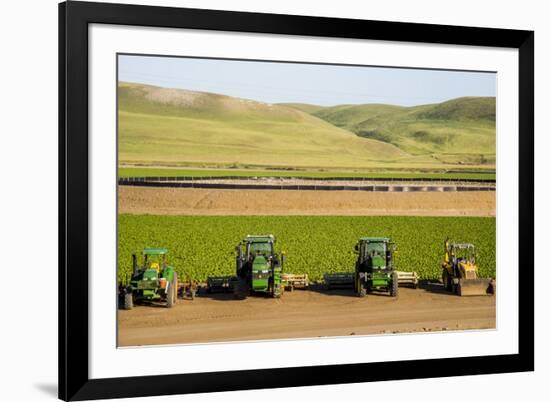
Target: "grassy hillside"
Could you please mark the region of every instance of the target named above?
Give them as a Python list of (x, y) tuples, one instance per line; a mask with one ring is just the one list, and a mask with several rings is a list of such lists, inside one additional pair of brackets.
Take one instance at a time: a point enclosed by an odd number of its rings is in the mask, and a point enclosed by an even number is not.
[(185, 165), (216, 164), (227, 166), (286, 166), (347, 167), (368, 166), (379, 163), (407, 163), (411, 156), (394, 145), (376, 139), (362, 138), (349, 131), (300, 110), (282, 105), (274, 105), (209, 93), (170, 89), (138, 84), (119, 83), (119, 162), (130, 163)]
[(280, 105), (282, 106), (286, 106), (290, 107), (294, 109), (300, 110), (306, 113), (311, 114), (312, 114), (321, 110), (325, 107), (317, 105), (302, 103), (282, 103)]
[(119, 162), (129, 164), (190, 167), (249, 168), (319, 168), (328, 170), (381, 168), (394, 169), (452, 169), (458, 167), (493, 167), (495, 158), (495, 98), (461, 98), (438, 104), (409, 107), (375, 104), (326, 107), (298, 103), (286, 104), (269, 104), (210, 93), (163, 88), (139, 84), (119, 83)]
[(496, 103), (494, 97), (463, 97), (438, 104), (407, 107), (374, 104), (358, 105), (341, 105), (323, 108), (317, 107), (309, 109), (307, 104), (294, 106), (339, 127), (346, 129), (364, 138), (375, 139), (391, 144), (412, 155), (428, 155), (441, 162), (455, 164), (476, 164), (481, 165), (494, 164), (496, 145)]

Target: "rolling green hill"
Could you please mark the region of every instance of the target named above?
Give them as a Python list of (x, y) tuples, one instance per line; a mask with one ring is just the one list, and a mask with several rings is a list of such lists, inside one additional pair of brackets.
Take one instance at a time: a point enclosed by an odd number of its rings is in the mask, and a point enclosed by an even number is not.
[(408, 107), (375, 104), (326, 107), (304, 104), (269, 104), (217, 94), (121, 82), (118, 87), (119, 163), (128, 165), (208, 167), (255, 167), (315, 169), (444, 169), (461, 167), (493, 167), (495, 158), (495, 98), (460, 98), (439, 104)]
[(251, 165), (255, 166), (306, 167), (347, 167), (368, 166), (374, 163), (407, 160), (409, 156), (394, 145), (374, 139), (361, 138), (347, 130), (339, 128), (319, 118), (290, 107), (263, 103), (215, 94), (162, 88), (138, 84), (120, 83), (118, 96), (119, 102), (119, 159), (120, 163), (169, 164), (175, 165), (196, 164), (210, 164), (244, 166)]
[(496, 128), (495, 124), (496, 102), (494, 97), (463, 97), (437, 104), (408, 107), (375, 104), (357, 105), (341, 105), (323, 108), (318, 106), (311, 107), (303, 104), (292, 104), (293, 106), (331, 123), (338, 127), (351, 131), (361, 137), (380, 140), (394, 145), (412, 155), (429, 155), (444, 163), (479, 164), (494, 164), (496, 144)]

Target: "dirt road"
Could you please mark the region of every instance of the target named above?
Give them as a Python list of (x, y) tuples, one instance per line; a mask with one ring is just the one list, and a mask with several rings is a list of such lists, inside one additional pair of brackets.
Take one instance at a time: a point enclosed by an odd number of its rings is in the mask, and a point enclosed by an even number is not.
[(282, 190), (238, 190), (136, 187), (130, 186), (118, 186), (119, 213), (140, 214), (191, 215), (348, 215), (371, 216), (391, 215), (396, 216), (495, 216), (496, 208), (496, 192), (428, 193), (382, 193), (347, 191), (304, 191)]
[(396, 299), (383, 295), (370, 295), (364, 299), (356, 298), (347, 290), (286, 292), (280, 300), (261, 297), (250, 297), (243, 301), (234, 300), (229, 294), (207, 295), (199, 297), (192, 301), (180, 299), (173, 309), (157, 306), (138, 306), (129, 311), (119, 310), (119, 346), (123, 346), (249, 340), (358, 335), (370, 334), (495, 328), (496, 322), (495, 296), (458, 297), (444, 292), (441, 286), (433, 284), (421, 289), (400, 288), (400, 297)]

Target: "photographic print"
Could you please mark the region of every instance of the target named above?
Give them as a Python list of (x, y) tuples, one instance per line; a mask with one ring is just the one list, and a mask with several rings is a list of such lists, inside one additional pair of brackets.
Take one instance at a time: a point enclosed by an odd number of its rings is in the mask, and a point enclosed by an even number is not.
[(163, 56), (139, 54), (117, 54), (118, 221), (117, 226), (118, 347), (134, 346), (397, 334), (494, 329), (496, 325), (496, 72), (470, 71)]

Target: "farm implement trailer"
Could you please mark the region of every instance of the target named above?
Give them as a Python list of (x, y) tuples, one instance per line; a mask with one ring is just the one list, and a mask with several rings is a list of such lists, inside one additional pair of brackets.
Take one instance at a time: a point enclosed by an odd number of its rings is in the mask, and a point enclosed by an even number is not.
[[(337, 289), (354, 289), (354, 284), (355, 272), (340, 272), (338, 273), (324, 273), (323, 280), (326, 290)], [(397, 275), (398, 283), (400, 287), (406, 286), (415, 289), (418, 287), (419, 280), (416, 272), (394, 271)]]
[[(238, 276), (211, 276), (207, 278), (206, 289), (207, 293), (232, 293), (235, 284), (238, 280)], [(308, 274), (295, 274), (283, 273), (281, 276), (282, 287), (283, 286), (285, 290), (293, 291), (295, 289), (300, 289), (307, 290), (310, 284)]]
[(300, 289), (307, 290), (309, 287), (309, 278), (307, 274), (298, 274), (282, 273), (282, 282), (285, 290), (293, 291), (295, 289)]
[(136, 253), (132, 255), (132, 273), (128, 283), (119, 285), (119, 292), (123, 300), (123, 308), (128, 310), (133, 308), (134, 304), (145, 301), (156, 301), (165, 302), (166, 307), (171, 308), (177, 302), (178, 292), (178, 283), (177, 274), (172, 266), (167, 265), (166, 259), (167, 249), (163, 248), (145, 248), (142, 252), (143, 260), (142, 265), (138, 266), (138, 261)]
[(235, 276), (210, 276), (207, 278), (206, 289), (206, 293), (232, 293), (235, 283), (239, 279)]

